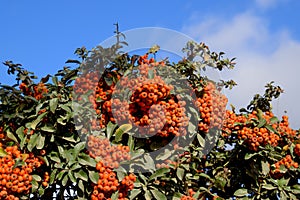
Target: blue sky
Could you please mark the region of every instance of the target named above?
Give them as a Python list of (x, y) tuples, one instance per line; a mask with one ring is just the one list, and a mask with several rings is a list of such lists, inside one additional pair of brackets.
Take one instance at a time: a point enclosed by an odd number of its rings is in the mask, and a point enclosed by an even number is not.
[[(202, 41), (208, 44), (211, 50), (224, 51), (231, 57), (237, 57), (237, 69), (221, 76), (235, 79), (239, 85), (236, 89), (227, 92), (231, 102), (239, 107), (247, 105), (253, 94), (263, 91), (263, 87), (267, 81), (274, 80), (285, 89), (285, 93), (280, 100), (274, 103), (274, 111), (281, 115), (285, 109), (289, 112), (293, 127), (300, 127), (299, 115), (300, 111), (300, 106), (298, 102), (300, 81), (297, 75), (300, 71), (298, 58), (300, 49), (300, 34), (299, 15), (300, 1), (296, 0), (223, 0), (215, 1), (193, 0), (153, 1), (145, 3), (138, 1), (85, 1), (41, 1), (33, 0), (31, 1), (0, 1), (0, 23), (1, 27), (0, 48), (0, 61), (11, 60), (34, 72), (40, 77), (49, 73), (52, 74), (63, 67), (66, 60), (70, 58), (75, 58), (73, 52), (78, 47), (85, 46), (90, 49), (104, 40), (113, 35), (115, 21), (119, 23), (121, 31), (150, 26), (169, 28), (191, 36), (198, 42)], [(0, 66), (0, 83), (11, 83), (12, 79), (6, 75), (5, 67)]]

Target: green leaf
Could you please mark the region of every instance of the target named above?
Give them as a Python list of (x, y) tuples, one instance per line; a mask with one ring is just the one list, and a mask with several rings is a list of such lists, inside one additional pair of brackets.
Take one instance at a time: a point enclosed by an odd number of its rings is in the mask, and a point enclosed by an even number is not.
[(90, 157), (90, 156), (83, 153), (81, 154), (79, 154), (78, 161), (81, 165), (85, 165), (93, 167), (96, 167), (96, 161)]
[(25, 128), (26, 127), (23, 126), (19, 127), (16, 131), (16, 133), (21, 141), (24, 139), (24, 132)]
[(262, 119), (259, 119), (259, 124), (256, 126), (259, 128), (263, 127), (267, 122), (264, 118), (260, 118)]
[(44, 136), (40, 134), (39, 134), (38, 138), (37, 141), (38, 139), (36, 146), (37, 149), (42, 149), (44, 147), (45, 141), (45, 136)]
[(130, 124), (124, 124), (122, 125), (116, 130), (115, 135), (115, 141), (117, 142), (121, 141), (122, 137), (123, 134), (131, 130), (132, 129), (132, 125)]
[(82, 170), (78, 170), (80, 171), (74, 173), (74, 176), (77, 178), (75, 179), (80, 179), (86, 182), (88, 181), (88, 176), (86, 172), (81, 169)]
[(90, 171), (89, 172), (89, 177), (92, 182), (96, 184), (98, 183), (99, 177), (99, 173), (98, 172)]
[(152, 196), (149, 190), (146, 190), (145, 193), (145, 199), (148, 200), (153, 200)]
[(17, 158), (14, 165), (13, 164), (13, 168), (25, 166), (26, 163), (23, 161), (26, 159), (23, 159)]
[(9, 154), (1, 147), (0, 148), (0, 157), (4, 157)]
[(287, 179), (281, 178), (283, 179), (278, 180), (278, 184), (280, 187), (284, 187), (284, 186), (288, 185), (290, 179), (289, 178)]
[(159, 177), (161, 177), (165, 175), (165, 174), (170, 172), (170, 169), (168, 168), (161, 168), (157, 170), (156, 170), (154, 174), (153, 174), (149, 177), (149, 181), (150, 181)]
[(262, 173), (265, 177), (268, 173), (269, 175), (270, 170), (269, 163), (265, 161), (261, 161), (262, 169)]
[(148, 169), (154, 170), (155, 168), (155, 166), (153, 158), (148, 154), (148, 153), (144, 155), (145, 163), (144, 164), (147, 168)]
[(245, 157), (243, 158), (246, 160), (248, 160), (254, 156), (258, 154), (256, 153), (246, 153)]
[(197, 139), (201, 147), (204, 147), (205, 145), (205, 139), (199, 134), (197, 134)]
[(57, 122), (62, 125), (66, 125), (66, 121), (65, 123), (63, 118), (59, 118), (58, 117)]
[(117, 191), (113, 193), (111, 197), (111, 200), (118, 200), (119, 192), (120, 191)]
[(129, 197), (129, 199), (134, 199), (137, 195), (141, 193), (141, 190), (139, 189), (134, 189), (132, 190), (131, 191)]
[(168, 149), (165, 149), (165, 151), (159, 154), (156, 158), (158, 160), (165, 160), (169, 158), (170, 158), (170, 157), (172, 154), (174, 152)]
[(56, 131), (57, 130), (53, 127), (54, 126), (49, 125), (41, 127), (41, 130), (47, 132), (52, 133)]
[(56, 87), (58, 84), (58, 78), (55, 76), (53, 76), (52, 79), (52, 81)]
[(154, 77), (154, 71), (150, 69), (149, 71), (148, 69), (148, 79), (153, 79)]
[(18, 143), (18, 141), (16, 137), (14, 135), (10, 130), (9, 128), (6, 132), (8, 138), (12, 140), (17, 143)]
[(117, 126), (117, 124), (114, 124), (110, 121), (107, 125), (106, 132), (107, 134), (107, 138), (110, 139), (110, 138), (113, 134), (115, 129)]
[(269, 190), (274, 190), (278, 188), (276, 187), (271, 184), (265, 184), (267, 185), (263, 185), (262, 188)]
[(39, 134), (33, 134), (33, 136), (32, 134), (28, 143), (27, 148), (30, 152), (32, 151), (35, 146), (36, 148), (36, 146), (38, 142)]
[(154, 197), (154, 199), (165, 200), (167, 200), (166, 196), (161, 192), (157, 189), (152, 189), (150, 190), (152, 194)]
[(30, 127), (34, 130), (36, 129), (36, 127), (43, 118), (45, 116), (49, 113), (47, 112), (45, 112), (41, 114), (36, 118), (38, 119), (36, 119), (32, 122)]
[(32, 179), (38, 182), (40, 182), (42, 180), (40, 176), (35, 174), (33, 174), (32, 177)]
[(34, 180), (32, 180), (31, 183), (32, 187), (31, 190), (32, 192), (36, 192), (39, 186), (38, 182)]
[(74, 146), (74, 155), (73, 155), (76, 159), (78, 155), (82, 150), (86, 149), (85, 148), (86, 142), (81, 142), (77, 144)]
[(78, 182), (77, 181), (74, 175), (72, 170), (69, 170), (68, 172), (68, 176), (70, 180), (70, 181), (74, 182)]
[(50, 111), (53, 113), (54, 113), (57, 107), (58, 103), (58, 98), (55, 98), (51, 99), (49, 103), (50, 107)]
[(62, 180), (62, 185), (65, 186), (66, 186), (67, 183), (69, 179), (69, 176), (66, 174), (65, 174)]
[(49, 156), (52, 161), (59, 163), (61, 162), (60, 157), (59, 157), (57, 152), (51, 152)]
[(182, 181), (185, 173), (184, 169), (183, 169), (179, 167), (178, 166), (176, 173), (176, 174), (178, 178), (178, 179)]
[(273, 116), (270, 120), (270, 124), (274, 124), (278, 122), (279, 122), (278, 118), (274, 116), (274, 118)]
[(52, 184), (53, 184), (56, 179), (56, 176), (58, 169), (54, 169), (51, 173), (50, 175), (50, 179), (49, 183)]
[(248, 194), (248, 190), (244, 188), (240, 188), (242, 189), (239, 189), (234, 192), (234, 196), (241, 197), (246, 196)]
[(134, 150), (134, 141), (133, 136), (129, 135), (129, 136), (127, 144), (131, 152), (132, 151)]

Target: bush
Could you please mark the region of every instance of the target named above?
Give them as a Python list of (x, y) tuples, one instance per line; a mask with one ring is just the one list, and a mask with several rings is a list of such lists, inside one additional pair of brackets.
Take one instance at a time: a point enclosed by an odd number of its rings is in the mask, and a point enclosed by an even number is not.
[(299, 173), (300, 147), (299, 132), (289, 127), (288, 117), (284, 116), (280, 119), (272, 114), (271, 101), (282, 93), (282, 89), (272, 83), (267, 84), (265, 94), (255, 96), (247, 108), (243, 108), (239, 112), (226, 110), (227, 98), (221, 92), (222, 88), (231, 88), (236, 84), (233, 80), (216, 82), (205, 77), (202, 72), (207, 66), (219, 71), (235, 67), (234, 59), (223, 58), (224, 53), (211, 52), (204, 43), (189, 42), (184, 49), (188, 56), (177, 63), (171, 63), (167, 60), (156, 61), (157, 45), (143, 55), (131, 55), (121, 51), (125, 42), (118, 40), (116, 44), (109, 48), (97, 47), (91, 51), (79, 47), (75, 52), (80, 60), (70, 60), (66, 62), (76, 67), (65, 67), (54, 75), (49, 75), (36, 82), (34, 74), (25, 70), (21, 65), (8, 61), (4, 62), (9, 74), (16, 76), (16, 84), (11, 86), (1, 85), (0, 94), (0, 199), (157, 199), (267, 199), (300, 199)]

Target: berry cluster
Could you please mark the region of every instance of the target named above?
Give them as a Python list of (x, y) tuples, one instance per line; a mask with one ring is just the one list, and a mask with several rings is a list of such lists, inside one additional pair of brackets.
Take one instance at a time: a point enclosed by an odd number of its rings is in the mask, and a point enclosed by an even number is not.
[(128, 146), (124, 146), (120, 145), (116, 146), (111, 145), (110, 141), (106, 138), (105, 139), (101, 139), (98, 137), (91, 135), (89, 136), (88, 137), (87, 144), (89, 152), (89, 155), (94, 158), (99, 157), (100, 157), (102, 162), (105, 167), (116, 168), (118, 168), (121, 161), (128, 160), (130, 159), (130, 155), (129, 152), (130, 150)]
[(286, 169), (290, 169), (291, 167), (298, 168), (299, 166), (299, 164), (298, 163), (293, 161), (291, 155), (287, 155), (279, 161), (274, 164), (275, 168), (275, 169), (271, 171), (271, 175), (275, 178), (281, 178), (284, 174), (285, 173), (280, 170), (281, 165), (282, 167), (283, 165)]
[(203, 93), (197, 99), (195, 103), (196, 107), (199, 109), (200, 113), (201, 120), (198, 125), (199, 130), (205, 132), (205, 133), (209, 132), (209, 130), (213, 128), (218, 128), (219, 130), (222, 126), (223, 120), (225, 116), (225, 112), (227, 101), (228, 101), (225, 95), (221, 94), (216, 88), (216, 87), (212, 82), (208, 82), (206, 86), (203, 89)]
[(246, 145), (248, 145), (249, 149), (256, 151), (257, 151), (259, 146), (265, 146), (268, 144), (269, 144), (274, 147), (278, 145), (278, 141), (280, 140), (280, 137), (276, 134), (272, 132), (265, 128), (260, 128), (256, 127), (252, 128), (244, 127), (240, 130), (238, 130), (238, 138), (244, 140)]
[(180, 200), (196, 200), (193, 196), (196, 192), (192, 190), (194, 189), (188, 189), (188, 191), (189, 195), (185, 195), (181, 196)]
[[(280, 136), (276, 134), (268, 129), (264, 127), (258, 127), (253, 125), (253, 120), (258, 120), (258, 114), (256, 110), (252, 112), (247, 115), (237, 115), (231, 111), (226, 111), (226, 119), (223, 124), (223, 136), (227, 137), (234, 131), (236, 131), (238, 138), (244, 140), (245, 144), (249, 147), (250, 150), (257, 151), (259, 146), (265, 146), (268, 144), (272, 146), (277, 146), (280, 140)], [(270, 119), (275, 116), (270, 112), (265, 112), (262, 116), (266, 123), (270, 124)], [(271, 126), (276, 130), (277, 124), (275, 123)]]
[(274, 130), (275, 128), (281, 136), (286, 136), (291, 139), (292, 139), (296, 136), (297, 132), (296, 130), (292, 129), (289, 125), (288, 116), (284, 115), (283, 117), (282, 115), (282, 121), (278, 123), (275, 123), (273, 126)]
[(124, 101), (120, 101), (122, 100), (115, 98), (108, 101), (107, 101), (104, 103), (102, 108), (105, 114), (109, 119), (111, 121), (115, 123), (117, 122), (118, 124), (127, 123), (129, 123), (128, 122), (130, 115), (129, 110), (129, 106), (128, 102)]
[(139, 81), (137, 83), (137, 87), (134, 88), (135, 90), (132, 95), (130, 101), (133, 103), (137, 104), (142, 112), (147, 112), (152, 105), (157, 103), (157, 102), (162, 100), (166, 98), (166, 97), (170, 95), (170, 90), (172, 90), (172, 86), (168, 85), (163, 81), (161, 77), (157, 76), (156, 75), (153, 79), (149, 79), (142, 77), (138, 77)]
[[(32, 153), (28, 154), (22, 154), (17, 146), (8, 146), (3, 150), (6, 154), (4, 157), (0, 158), (0, 199), (20, 199), (17, 196), (29, 193), (32, 186), (31, 184), (32, 178), (32, 172), (38, 168), (44, 163), (36, 157)], [(20, 163), (23, 159), (24, 163), (21, 167)]]
[(24, 82), (22, 82), (19, 87), (20, 89), (25, 95), (32, 96), (36, 99), (39, 100), (43, 98), (45, 94), (49, 93), (47, 88), (44, 84), (43, 82), (38, 83), (38, 84), (33, 86), (33, 89), (30, 87)]
[(300, 157), (300, 144), (299, 143), (295, 145), (294, 152), (296, 155)]
[(94, 72), (89, 72), (78, 77), (75, 82), (73, 88), (74, 92), (79, 95), (84, 94), (85, 94), (90, 91), (94, 91), (97, 85), (99, 80), (98, 73), (97, 71), (92, 71)]
[(119, 200), (123, 200), (127, 199), (126, 196), (128, 196), (128, 191), (133, 189), (133, 184), (136, 180), (136, 178), (134, 174), (130, 174), (126, 176), (119, 182), (118, 177), (117, 179), (116, 174), (112, 169), (112, 168), (105, 166), (101, 161), (99, 162), (98, 162), (96, 166), (96, 170), (99, 171), (99, 178), (98, 183), (93, 186), (93, 191), (91, 197), (92, 200), (109, 200), (111, 196), (114, 192), (118, 191), (118, 198)]
[(118, 191), (119, 193), (118, 200), (125, 200), (127, 195), (128, 195), (128, 191), (133, 189), (133, 184), (136, 180), (135, 174), (130, 174), (124, 177), (124, 179), (120, 181), (117, 179), (116, 174), (112, 169), (118, 168), (121, 161), (130, 159), (129, 151), (129, 147), (120, 145), (116, 146), (111, 145), (108, 139), (101, 139), (92, 135), (88, 136), (88, 147), (90, 156), (95, 158), (100, 156), (101, 160), (96, 164), (96, 170), (99, 171), (99, 178), (98, 183), (93, 186), (93, 192), (91, 196), (91, 200), (100, 200), (109, 199), (114, 192)]
[[(164, 61), (156, 62), (154, 58), (152, 58), (148, 59), (149, 55), (147, 52), (145, 55), (139, 57), (138, 62), (139, 66), (146, 66), (150, 64), (151, 66), (155, 66), (159, 65), (163, 66), (165, 65)], [(145, 69), (147, 71), (144, 71), (140, 69), (141, 70), (141, 74), (148, 74), (148, 67), (146, 67), (141, 69)]]

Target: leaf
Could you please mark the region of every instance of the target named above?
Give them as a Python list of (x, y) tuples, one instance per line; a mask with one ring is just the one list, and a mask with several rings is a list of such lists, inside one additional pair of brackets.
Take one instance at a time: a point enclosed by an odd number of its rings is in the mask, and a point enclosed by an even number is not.
[(49, 125), (41, 127), (41, 130), (47, 132), (52, 133), (56, 131), (56, 129), (52, 126)]
[(30, 127), (35, 130), (35, 129), (38, 124), (43, 118), (45, 116), (49, 113), (47, 111), (43, 113), (38, 116), (37, 119), (36, 119), (32, 122)]
[(81, 154), (80, 154), (78, 158), (78, 162), (82, 165), (87, 165), (92, 167), (96, 167), (96, 161), (90, 157), (90, 156), (83, 153)]
[(153, 200), (152, 196), (149, 190), (146, 190), (145, 193), (145, 199), (148, 200)]
[(269, 175), (270, 170), (269, 163), (265, 161), (261, 161), (262, 169), (262, 173), (265, 177), (268, 173)]
[(98, 172), (90, 171), (89, 172), (89, 177), (92, 182), (96, 184), (98, 183), (99, 177), (99, 173)]
[(34, 174), (32, 175), (31, 175), (33, 180), (34, 180), (38, 182), (40, 182), (42, 180), (40, 176), (35, 174)]
[(50, 109), (51, 112), (54, 113), (58, 105), (58, 98), (55, 98), (51, 99), (49, 103)]
[(124, 124), (122, 125), (116, 130), (115, 135), (115, 141), (117, 142), (121, 141), (123, 134), (131, 130), (132, 129), (132, 125), (130, 124)]
[(278, 118), (274, 116), (274, 118), (273, 116), (270, 120), (270, 124), (273, 124), (279, 122)]
[(156, 158), (158, 160), (165, 160), (169, 158), (172, 154), (173, 152), (171, 150), (167, 149), (165, 149), (165, 151), (159, 154)]
[(111, 200), (118, 200), (119, 192), (120, 191), (117, 191), (113, 193), (111, 197)]
[(246, 160), (248, 160), (254, 156), (258, 154), (256, 153), (246, 153), (245, 157), (243, 158)]
[(256, 126), (259, 128), (263, 127), (267, 122), (264, 118), (260, 118), (262, 119), (259, 119), (259, 124)]
[(157, 189), (152, 189), (150, 190), (152, 194), (154, 197), (154, 199), (165, 200), (167, 200), (166, 196), (161, 192)]
[(58, 78), (55, 76), (53, 76), (52, 79), (52, 81), (56, 87), (58, 84)]
[(52, 184), (53, 184), (56, 178), (56, 174), (58, 170), (59, 169), (55, 169), (51, 172), (50, 176), (50, 180), (49, 183)]
[(80, 61), (71, 59), (69, 59), (64, 63), (72, 63), (79, 64), (80, 66), (81, 62)]
[(205, 145), (205, 139), (199, 134), (197, 134), (197, 139), (201, 147), (204, 147)]
[(0, 157), (4, 157), (4, 156), (8, 155), (8, 154), (1, 146), (0, 149)]
[(33, 136), (32, 134), (28, 143), (27, 148), (30, 152), (32, 151), (34, 147), (36, 147), (38, 141), (39, 135), (37, 134), (33, 134)]
[(180, 168), (177, 168), (176, 174), (178, 178), (178, 179), (182, 181), (185, 173), (184, 169)]
[(32, 180), (31, 183), (32, 187), (31, 190), (32, 192), (36, 192), (39, 186), (38, 182), (34, 180)]
[(7, 133), (7, 137), (17, 143), (18, 143), (18, 141), (16, 137), (14, 135), (10, 130), (9, 128), (6, 133)]
[(149, 71), (148, 69), (148, 79), (153, 79), (154, 77), (154, 71), (150, 69)]
[(234, 192), (234, 196), (241, 197), (246, 196), (248, 194), (248, 190), (244, 188), (240, 188), (242, 189), (239, 189)]
[(156, 170), (154, 174), (153, 174), (149, 177), (149, 181), (150, 181), (159, 177), (161, 177), (165, 175), (165, 174), (170, 172), (170, 169), (168, 168), (161, 168), (157, 170)]
[(37, 141), (36, 148), (38, 149), (42, 149), (44, 147), (45, 141), (45, 136), (44, 136), (40, 134), (39, 135)]
[(80, 170), (79, 171), (74, 173), (74, 176), (77, 178), (75, 179), (80, 179), (86, 182), (88, 181), (88, 176), (85, 171), (83, 171), (82, 169)]
[(111, 136), (112, 136), (114, 131), (117, 126), (117, 124), (114, 124), (110, 121), (107, 125), (106, 131), (107, 135), (107, 137), (109, 140)]
[(72, 170), (69, 170), (68, 172), (68, 176), (70, 180), (70, 181), (75, 182), (76, 182), (76, 178), (75, 178)]
[(66, 186), (67, 183), (69, 179), (69, 176), (66, 174), (65, 174), (62, 180), (62, 185), (65, 186)]
[(137, 195), (141, 193), (141, 190), (139, 189), (134, 189), (132, 190), (131, 191), (129, 197), (129, 199), (134, 199)]
[(152, 46), (148, 51), (148, 53), (152, 53), (153, 54), (158, 53), (156, 52), (160, 50), (160, 46), (156, 44)]
[(74, 146), (74, 155), (73, 155), (76, 159), (78, 155), (82, 150), (86, 149), (85, 148), (86, 142), (81, 142), (77, 144)]
[(25, 160), (23, 159), (17, 158), (15, 164), (14, 163), (13, 168), (25, 166), (26, 163), (25, 162), (26, 158)]
[(19, 127), (16, 131), (16, 133), (21, 141), (24, 139), (24, 130), (25, 130), (24, 126)]
[(134, 150), (134, 140), (132, 136), (130, 134), (128, 140), (127, 144), (131, 152), (132, 151)]
[(278, 188), (276, 187), (271, 184), (265, 184), (267, 185), (263, 185), (262, 188), (269, 190), (273, 190)]
[(147, 168), (148, 169), (154, 170), (155, 168), (155, 166), (153, 158), (148, 154), (148, 153), (144, 155), (145, 163), (144, 164)]

